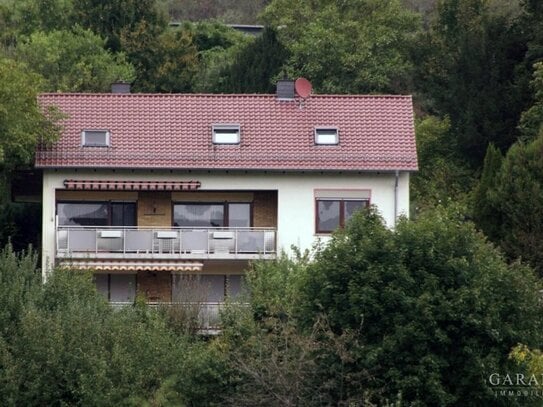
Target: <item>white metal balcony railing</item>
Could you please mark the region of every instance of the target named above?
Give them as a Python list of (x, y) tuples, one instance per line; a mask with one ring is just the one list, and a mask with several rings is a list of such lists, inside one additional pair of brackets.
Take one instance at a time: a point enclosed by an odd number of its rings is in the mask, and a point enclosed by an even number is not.
[(165, 228), (119, 227), (58, 226), (56, 236), (57, 257), (72, 258), (98, 258), (102, 257), (123, 258), (162, 258), (166, 259), (183, 258), (257, 258), (261, 256), (268, 257), (276, 254), (276, 230), (272, 228), (191, 228), (179, 227)]

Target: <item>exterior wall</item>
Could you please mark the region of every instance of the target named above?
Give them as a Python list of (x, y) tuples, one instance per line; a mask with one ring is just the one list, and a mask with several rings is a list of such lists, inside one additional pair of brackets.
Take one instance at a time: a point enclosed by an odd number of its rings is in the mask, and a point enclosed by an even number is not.
[(138, 195), (137, 222), (138, 226), (155, 226), (170, 227), (172, 224), (171, 192), (146, 192), (140, 191)]
[[(357, 189), (370, 190), (371, 197), (370, 202), (378, 207), (385, 221), (390, 227), (394, 227), (396, 214), (409, 216), (409, 173), (399, 173), (397, 189), (395, 173), (339, 173), (335, 174), (313, 173), (298, 174), (290, 173), (255, 173), (233, 172), (168, 172), (123, 171), (99, 170), (77, 171), (61, 170), (55, 171), (45, 170), (43, 185), (43, 239), (42, 246), (43, 258), (42, 265), (44, 270), (53, 263), (55, 251), (55, 189), (63, 189), (63, 180), (76, 176), (83, 179), (140, 180), (197, 180), (201, 182), (201, 191), (211, 192), (228, 190), (253, 192), (255, 201), (270, 202), (265, 193), (253, 191), (277, 191), (277, 220), (267, 216), (273, 212), (271, 205), (254, 214), (254, 226), (277, 225), (278, 233), (277, 249), (289, 251), (292, 244), (302, 249), (310, 248), (317, 238), (326, 240), (329, 237), (315, 234), (315, 189)], [(165, 217), (160, 221), (160, 225), (171, 226), (171, 212), (169, 198), (163, 197), (155, 202), (168, 203), (168, 209), (157, 206), (157, 212), (163, 211)], [(138, 218), (140, 207), (150, 223), (155, 221), (153, 216), (147, 215), (141, 201), (138, 205)], [(148, 193), (147, 202), (157, 198), (157, 193)], [(171, 198), (175, 201), (178, 193), (172, 193)], [(397, 190), (397, 201), (394, 199)]]
[(139, 271), (137, 274), (137, 294), (143, 296), (147, 301), (154, 302), (167, 302), (171, 301), (171, 273), (167, 272), (159, 272)]
[(261, 191), (256, 193), (255, 191), (253, 205), (253, 221), (254, 227), (277, 227), (277, 193), (274, 191)]

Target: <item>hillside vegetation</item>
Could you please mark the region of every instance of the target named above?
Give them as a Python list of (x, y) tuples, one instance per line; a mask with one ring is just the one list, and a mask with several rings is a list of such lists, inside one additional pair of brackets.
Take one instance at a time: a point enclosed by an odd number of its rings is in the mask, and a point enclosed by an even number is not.
[[(424, 405), (513, 404), (530, 400), (494, 399), (485, 379), (491, 370), (537, 372), (541, 363), (540, 304), (536, 297), (543, 274), (543, 164), (543, 2), (536, 0), (271, 0), (267, 1), (191, 0), (0, 0), (0, 246), (11, 243), (17, 251), (39, 242), (39, 207), (15, 205), (8, 200), (13, 170), (31, 166), (35, 144), (53, 142), (58, 134), (59, 111), (40, 112), (35, 97), (41, 92), (108, 92), (111, 81), (129, 81), (134, 92), (273, 92), (276, 79), (284, 76), (309, 78), (316, 93), (413, 94), (420, 171), (411, 177), (411, 219), (391, 232), (371, 210), (335, 237), (330, 247), (308, 256), (255, 265), (248, 278), (251, 307), (233, 307), (224, 315), (225, 331), (220, 338), (203, 341), (173, 316), (139, 307), (114, 312), (99, 300), (88, 278), (59, 272), (44, 287), (38, 283), (32, 257), (17, 258), (8, 248), (4, 254), (0, 302), (0, 398), (12, 405), (105, 405), (109, 404), (158, 405), (346, 405), (356, 403)], [(255, 38), (234, 30), (224, 23), (262, 24), (265, 30)]]

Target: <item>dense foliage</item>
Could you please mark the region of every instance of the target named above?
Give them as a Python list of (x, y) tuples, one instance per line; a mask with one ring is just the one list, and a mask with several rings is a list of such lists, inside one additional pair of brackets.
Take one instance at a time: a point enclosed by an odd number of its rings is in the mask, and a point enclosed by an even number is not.
[[(7, 405), (324, 405), (404, 402), (415, 405), (485, 405), (516, 400), (493, 400), (484, 380), (490, 370), (508, 368), (507, 353), (520, 341), (512, 356), (530, 371), (541, 371), (540, 306), (536, 296), (540, 282), (522, 262), (543, 274), (543, 3), (538, 0), (307, 0), (293, 1), (171, 0), (0, 0), (0, 245), (12, 240), (18, 250), (39, 239), (39, 209), (8, 203), (11, 170), (31, 163), (36, 144), (55, 140), (60, 112), (39, 110), (36, 98), (39, 91), (107, 92), (111, 81), (129, 81), (134, 92), (273, 92), (277, 77), (306, 75), (317, 93), (413, 93), (416, 115), (416, 132), (420, 171), (412, 176), (412, 214), (417, 222), (402, 221), (394, 231), (385, 228), (376, 212), (367, 212), (315, 253), (254, 265), (247, 278), (249, 307), (232, 306), (226, 314), (224, 335), (207, 341), (193, 335), (194, 327), (173, 311), (153, 311), (141, 306), (113, 311), (96, 295), (90, 277), (57, 271), (43, 286), (36, 272), (34, 254), (17, 257), (9, 249), (0, 254), (0, 399)], [(222, 23), (264, 23), (265, 30), (256, 38), (235, 31)], [(506, 255), (506, 262), (475, 228), (480, 229)]]
[(405, 91), (412, 65), (407, 52), (409, 41), (418, 28), (416, 15), (403, 8), (398, 0), (362, 0), (346, 2), (326, 1), (307, 1), (293, 2), (286, 0), (274, 0), (265, 10), (263, 17), (267, 24), (277, 28), (279, 37), (289, 52), (285, 67), (290, 75), (307, 76), (320, 93), (355, 93)]
[(531, 269), (518, 264), (508, 265), (503, 258), (470, 223), (464, 222), (462, 216), (453, 210), (439, 209), (421, 216), (417, 222), (402, 221), (394, 232), (388, 229), (375, 211), (360, 215), (342, 232), (336, 234), (328, 246), (317, 254), (314, 262), (308, 268), (301, 290), (299, 316), (306, 327), (310, 328), (323, 314), (335, 335), (355, 331), (358, 341), (351, 343), (352, 363), (341, 365), (342, 370), (351, 372), (366, 369), (371, 378), (365, 386), (390, 398), (400, 392), (404, 401), (418, 405), (465, 405), (468, 401), (483, 405), (499, 403), (484, 382), (491, 372), (506, 370), (508, 352), (518, 342), (539, 344), (542, 322), (538, 288), (540, 284)]
[(335, 234), (329, 245), (291, 258), (283, 256), (274, 261), (256, 262), (246, 277), (247, 304), (231, 303), (222, 314), (224, 330), (219, 337), (205, 338), (186, 328), (191, 322), (167, 308), (153, 309), (138, 301), (133, 307), (113, 310), (97, 292), (89, 274), (58, 269), (42, 285), (34, 253), (15, 255), (9, 246), (0, 253), (0, 395), (5, 405), (233, 405), (287, 405), (291, 406), (405, 403), (409, 405), (464, 405), (474, 402), (480, 405), (511, 405), (511, 399), (496, 400), (486, 381), (490, 372), (505, 371), (512, 362), (507, 357), (517, 342), (538, 349), (543, 320), (539, 292), (541, 285), (530, 268), (518, 264), (508, 265), (497, 251), (456, 212), (444, 209), (428, 212), (416, 222), (403, 220), (394, 231), (388, 230), (374, 208), (356, 215), (345, 230)]
[(15, 255), (9, 247), (0, 252), (0, 398), (5, 406), (74, 405), (98, 406), (111, 405), (215, 405), (229, 392), (225, 385), (228, 379), (226, 361), (217, 348), (186, 336), (180, 336), (172, 329), (160, 312), (149, 309), (144, 305), (115, 311), (96, 292), (90, 275), (57, 270), (42, 286), (41, 276), (36, 268), (36, 256), (32, 254)]
[(528, 262), (541, 273), (543, 272), (543, 133), (538, 138), (529, 143), (519, 142), (511, 147), (504, 158), (490, 146), (480, 186), (480, 194), (475, 201), (475, 213), (483, 230), (499, 243), (511, 259), (519, 258)]

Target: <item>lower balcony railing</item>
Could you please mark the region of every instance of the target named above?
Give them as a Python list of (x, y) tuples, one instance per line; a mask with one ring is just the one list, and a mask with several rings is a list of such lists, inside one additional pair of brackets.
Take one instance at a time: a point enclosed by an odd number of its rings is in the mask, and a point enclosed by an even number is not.
[[(170, 312), (175, 312), (177, 318), (187, 324), (196, 322), (198, 330), (205, 332), (212, 333), (221, 329), (220, 313), (225, 304), (224, 302), (149, 302), (147, 305), (153, 308), (168, 307)], [(134, 302), (117, 302), (111, 301), (110, 305), (115, 308), (121, 308), (134, 305)], [(246, 304), (239, 304), (245, 307)]]
[(246, 259), (275, 256), (276, 251), (276, 230), (272, 228), (190, 228), (174, 227), (170, 228), (110, 227), (58, 226), (56, 236), (57, 257), (66, 258), (129, 258), (136, 259), (151, 258), (178, 259), (217, 258), (231, 259), (236, 258)]

